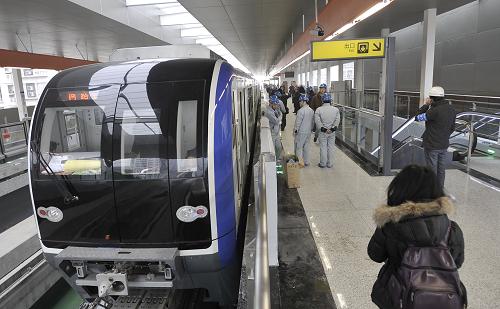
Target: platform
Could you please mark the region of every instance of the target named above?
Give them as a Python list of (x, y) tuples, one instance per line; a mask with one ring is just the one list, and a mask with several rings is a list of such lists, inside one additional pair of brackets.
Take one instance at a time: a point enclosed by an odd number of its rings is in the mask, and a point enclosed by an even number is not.
[[(370, 260), (367, 254), (367, 246), (375, 227), (372, 218), (373, 208), (384, 202), (385, 190), (393, 177), (370, 176), (350, 158), (337, 148), (335, 152), (334, 167), (330, 169), (317, 167), (319, 160), (319, 145), (311, 142), (311, 166), (302, 170), (301, 186), (297, 191), (304, 209), (317, 246), (333, 297), (338, 308), (377, 308), (370, 300), (371, 289), (381, 265)], [(500, 241), (496, 236), (500, 230), (498, 223), (500, 216), (499, 202), (500, 198), (500, 188), (493, 187), (482, 181), (457, 170), (448, 170), (445, 187), (456, 199), (456, 214), (450, 218), (456, 221), (462, 228), (465, 239), (465, 262), (460, 272), (461, 279), (467, 287), (469, 299), (469, 308), (495, 308), (500, 302), (499, 286), (500, 268)], [(287, 126), (282, 135), (282, 142), (287, 152), (293, 152), (293, 141), (292, 132), (295, 115), (289, 113), (287, 119)]]

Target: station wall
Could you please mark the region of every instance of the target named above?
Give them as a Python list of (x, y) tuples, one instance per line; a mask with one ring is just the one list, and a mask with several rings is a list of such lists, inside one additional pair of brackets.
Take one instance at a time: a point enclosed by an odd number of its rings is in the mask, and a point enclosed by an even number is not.
[[(443, 86), (448, 93), (473, 95), (494, 96), (500, 96), (500, 17), (500, 0), (480, 0), (440, 15), (437, 18), (434, 83)], [(390, 34), (396, 37), (396, 53), (397, 63), (396, 90), (403, 91), (419, 91), (423, 25), (419, 23)], [(380, 60), (365, 60), (365, 89), (378, 89), (380, 69)]]

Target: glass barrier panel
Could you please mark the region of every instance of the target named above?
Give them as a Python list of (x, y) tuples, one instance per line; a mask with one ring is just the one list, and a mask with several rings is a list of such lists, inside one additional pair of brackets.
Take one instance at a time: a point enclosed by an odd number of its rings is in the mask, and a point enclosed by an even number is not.
[(18, 124), (20, 125), (15, 125), (7, 127), (1, 128), (1, 137), (5, 153), (24, 148), (27, 146), (25, 130), (23, 124)]

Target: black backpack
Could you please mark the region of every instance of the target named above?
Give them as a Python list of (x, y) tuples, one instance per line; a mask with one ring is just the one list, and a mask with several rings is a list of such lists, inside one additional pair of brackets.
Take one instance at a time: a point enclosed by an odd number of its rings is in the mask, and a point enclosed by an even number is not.
[(410, 245), (405, 252), (400, 265), (389, 279), (388, 285), (389, 293), (392, 303), (395, 308), (408, 309), (462, 309), (467, 307), (466, 290), (460, 280), (456, 265), (447, 245), (450, 233), (451, 226), (449, 226), (448, 231), (445, 237), (437, 246), (431, 247), (421, 247)]

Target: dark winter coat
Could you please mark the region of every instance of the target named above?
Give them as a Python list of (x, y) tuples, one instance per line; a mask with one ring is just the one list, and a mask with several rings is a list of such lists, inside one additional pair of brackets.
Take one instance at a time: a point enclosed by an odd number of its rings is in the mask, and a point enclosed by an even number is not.
[(302, 87), (300, 87), (293, 93), (292, 98), (292, 102), (294, 106), (294, 113), (297, 113), (300, 108), (300, 104), (299, 99), (301, 95), (305, 93), (305, 89)]
[(455, 131), (455, 124), (456, 112), (454, 108), (443, 99), (434, 102), (430, 105), (423, 105), (419, 110), (419, 114), (425, 113), (427, 119), (425, 124), (426, 128), (422, 137), (423, 139), (423, 148), (430, 150), (442, 150), (448, 148), (450, 135)]
[(386, 205), (378, 207), (375, 211), (374, 218), (377, 228), (368, 245), (368, 254), (373, 261), (385, 264), (380, 271), (372, 291), (372, 301), (383, 309), (393, 308), (390, 301), (387, 285), (389, 279), (400, 265), (403, 256), (409, 244), (426, 247), (435, 246), (445, 238), (450, 223), (451, 229), (448, 242), (448, 247), (457, 267), (461, 267), (464, 261), (464, 241), (462, 232), (459, 226), (446, 216), (454, 211), (454, 207), (449, 198), (443, 197), (433, 201), (420, 203), (407, 202), (398, 206), (390, 206)]

